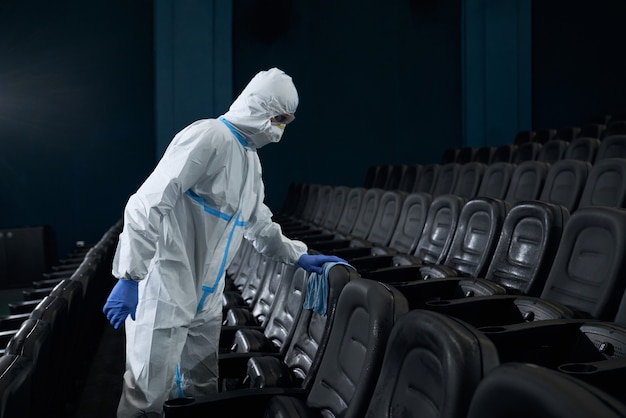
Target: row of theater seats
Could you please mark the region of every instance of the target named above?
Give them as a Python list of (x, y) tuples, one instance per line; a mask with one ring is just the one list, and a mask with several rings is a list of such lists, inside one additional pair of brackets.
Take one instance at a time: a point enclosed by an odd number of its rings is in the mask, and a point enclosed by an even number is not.
[(531, 141), (524, 142), (517, 144), (507, 144), (494, 146), (450, 148), (444, 151), (441, 158), (441, 164), (456, 162), (461, 164), (474, 161), (488, 164), (496, 162), (508, 162), (517, 164), (524, 161), (535, 160), (552, 163), (561, 159), (577, 159), (594, 163), (606, 158), (626, 158), (626, 134), (615, 134), (601, 138), (588, 136), (574, 138), (570, 141), (559, 139), (551, 139), (544, 143)]
[(101, 309), (111, 287), (110, 265), (120, 226), (116, 224), (108, 230), (95, 245), (88, 247), (78, 247), (38, 281), (32, 282), (32, 289), (23, 291), (23, 300), (7, 304), (11, 314), (0, 317), (0, 344), (3, 348), (0, 358), (0, 418), (23, 418), (49, 416), (60, 417), (71, 416), (86, 374), (97, 348), (105, 322)]
[[(487, 197), (464, 198), (453, 194), (437, 195), (354, 188), (345, 194), (361, 194), (360, 204), (346, 198), (343, 209), (356, 215), (355, 224), (371, 224), (365, 240), (331, 231), (292, 210), (276, 215), (286, 234), (305, 241), (315, 251), (341, 255), (357, 270), (338, 264), (329, 271), (326, 315), (302, 307), (306, 293), (312, 290), (302, 269), (277, 263), (259, 254), (250, 244), (244, 245), (229, 270), (229, 289), (224, 295), (225, 320), (220, 351), (221, 393), (198, 398), (181, 398), (167, 401), (163, 408), (167, 417), (200, 417), (218, 409), (248, 416), (316, 416), (339, 417), (424, 416), (471, 417), (536, 416), (567, 417), (624, 416), (626, 395), (617, 382), (624, 378), (623, 352), (626, 347), (626, 301), (625, 294), (626, 212), (623, 208), (588, 205), (570, 213), (564, 206), (540, 200), (513, 203)], [(302, 205), (286, 203), (285, 208), (315, 207), (314, 214), (325, 212), (322, 222), (334, 211), (337, 186), (327, 195), (314, 185), (294, 185), (305, 201)]]
[[(465, 198), (486, 197), (501, 199), (514, 203), (524, 200), (542, 200), (563, 205), (571, 212), (582, 206), (594, 205), (623, 207), (626, 202), (626, 158), (607, 158), (594, 164), (580, 160), (570, 159), (560, 160), (552, 164), (538, 161), (527, 161), (516, 165), (509, 163), (494, 163), (487, 165), (476, 162), (464, 163), (432, 164), (424, 166), (390, 166), (389, 176), (385, 176), (385, 187), (370, 187), (380, 189), (424, 193), (434, 196), (445, 194), (454, 194)], [(315, 206), (296, 208), (292, 206), (305, 204), (306, 200), (299, 198), (299, 190), (291, 190), (287, 197), (286, 210), (300, 211), (304, 220), (319, 223), (319, 219), (313, 219)], [(413, 184), (413, 187), (400, 187), (404, 184)], [(317, 187), (310, 191), (317, 194)], [(322, 210), (317, 216), (326, 215)], [(330, 193), (327, 187), (324, 193)], [(384, 182), (375, 181), (376, 185)], [(329, 200), (335, 197), (327, 196)], [(398, 185), (396, 188), (391, 183)]]

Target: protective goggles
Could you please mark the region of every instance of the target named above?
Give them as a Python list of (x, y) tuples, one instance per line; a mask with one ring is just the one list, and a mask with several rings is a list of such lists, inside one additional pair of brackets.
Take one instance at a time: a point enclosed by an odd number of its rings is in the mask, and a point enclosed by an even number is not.
[(271, 119), (270, 119), (273, 124), (280, 125), (287, 125), (292, 122), (295, 118), (296, 117), (292, 114), (283, 114), (272, 117)]

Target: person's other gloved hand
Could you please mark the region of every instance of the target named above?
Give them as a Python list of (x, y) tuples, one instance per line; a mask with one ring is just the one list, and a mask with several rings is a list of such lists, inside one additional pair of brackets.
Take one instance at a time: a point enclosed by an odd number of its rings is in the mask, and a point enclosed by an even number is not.
[(103, 308), (103, 311), (109, 321), (115, 329), (118, 329), (124, 322), (129, 314), (134, 321), (138, 302), (138, 282), (130, 280), (118, 280), (117, 284), (113, 288)]
[(322, 274), (323, 272), (322, 265), (328, 262), (342, 262), (347, 263), (347, 261), (341, 258), (336, 256), (320, 255), (311, 255), (304, 253), (306, 254), (302, 254), (297, 263), (301, 267), (307, 271)]

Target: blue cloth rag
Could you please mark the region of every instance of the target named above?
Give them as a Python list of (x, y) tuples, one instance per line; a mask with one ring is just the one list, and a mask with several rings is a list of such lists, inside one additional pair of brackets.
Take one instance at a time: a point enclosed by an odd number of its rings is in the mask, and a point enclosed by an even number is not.
[(345, 265), (356, 270), (354, 267), (347, 263), (341, 262), (332, 262), (323, 264), (323, 273), (319, 274), (314, 272), (311, 273), (308, 279), (306, 292), (304, 301), (303, 308), (312, 310), (322, 315), (326, 316), (329, 287), (328, 282), (328, 275), (331, 268), (338, 264)]

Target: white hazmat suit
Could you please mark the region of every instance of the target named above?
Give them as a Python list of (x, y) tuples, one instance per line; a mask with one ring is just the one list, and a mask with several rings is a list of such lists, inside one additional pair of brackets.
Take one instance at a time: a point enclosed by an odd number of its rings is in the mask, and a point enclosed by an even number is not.
[(274, 68), (257, 74), (233, 103), (228, 112), (219, 118), (195, 121), (176, 135), (153, 172), (127, 202), (124, 214), (124, 225), (113, 262), (113, 275), (119, 279), (138, 282), (138, 303), (134, 319), (126, 319), (126, 371), (117, 417), (134, 417), (146, 414), (158, 416), (166, 399), (216, 391), (218, 370), (217, 354), (222, 315), (221, 297), (225, 272), (245, 236), (260, 253), (293, 265), (308, 249), (302, 242), (290, 240), (283, 236), (280, 227), (271, 220), (272, 213), (265, 205), (260, 163), (256, 149), (281, 138), (285, 126), (269, 121), (274, 117), (282, 115), (294, 116), (298, 103), (298, 95), (291, 78), (279, 69)]

